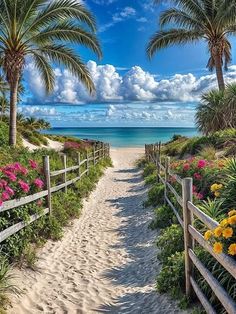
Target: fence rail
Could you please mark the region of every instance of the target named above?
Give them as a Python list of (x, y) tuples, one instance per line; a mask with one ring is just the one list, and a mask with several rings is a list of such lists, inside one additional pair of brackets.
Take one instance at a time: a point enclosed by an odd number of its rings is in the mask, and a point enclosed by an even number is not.
[[(78, 152), (77, 165), (69, 167), (66, 166), (67, 162), (67, 156), (63, 154), (62, 157), (64, 168), (59, 170), (54, 171), (50, 171), (50, 163), (49, 156), (43, 156), (43, 166), (46, 185), (46, 190), (41, 191), (37, 193), (30, 195), (17, 199), (11, 200), (4, 202), (0, 208), (0, 212), (8, 211), (17, 207), (31, 203), (35, 201), (44, 197), (47, 197), (47, 208), (43, 209), (41, 214), (32, 214), (27, 222), (21, 221), (7, 228), (0, 232), (0, 243), (2, 242), (12, 235), (16, 233), (44, 215), (52, 213), (51, 194), (63, 189), (67, 192), (67, 187), (73, 184), (81, 179), (85, 175), (88, 173), (90, 168), (98, 163), (102, 159), (106, 157), (110, 156), (110, 145), (102, 143), (97, 150), (94, 149), (92, 153), (87, 152), (87, 155), (85, 159), (81, 160), (81, 156)], [(56, 177), (54, 176), (63, 176), (63, 183), (52, 187), (51, 184), (51, 178)], [(78, 174), (74, 179), (67, 180), (67, 174), (78, 170)], [(86, 168), (81, 174), (81, 167), (86, 163)]]
[[(216, 313), (194, 278), (194, 268), (197, 268), (200, 273), (207, 282), (225, 309), (230, 314), (236, 314), (236, 302), (227, 293), (222, 286), (202, 263), (194, 253), (194, 241), (195, 241), (213, 256), (236, 280), (236, 260), (225, 254), (215, 254), (211, 245), (206, 241), (202, 235), (194, 226), (194, 217), (196, 217), (202, 221), (208, 228), (213, 229), (219, 225), (218, 223), (193, 204), (192, 198), (193, 198), (192, 186), (193, 178), (181, 178), (170, 170), (170, 157), (165, 157), (165, 167), (161, 162), (162, 158), (161, 153), (161, 142), (157, 144), (145, 145), (145, 152), (146, 160), (155, 164), (157, 168), (157, 180), (165, 185), (165, 201), (172, 209), (184, 231), (185, 264), (185, 282), (186, 294), (189, 298), (194, 291), (206, 312), (210, 314)], [(180, 196), (179, 194), (169, 181), (170, 176), (174, 178), (182, 187), (182, 195)], [(169, 192), (181, 207), (182, 209), (182, 213), (178, 210), (169, 197)]]

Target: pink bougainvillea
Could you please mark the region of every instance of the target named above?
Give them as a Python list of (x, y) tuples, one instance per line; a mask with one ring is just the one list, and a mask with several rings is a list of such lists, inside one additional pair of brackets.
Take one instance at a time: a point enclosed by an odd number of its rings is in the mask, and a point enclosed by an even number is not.
[(202, 160), (202, 159), (198, 161), (197, 166), (199, 169), (204, 168), (207, 166), (207, 161), (206, 160)]
[(1, 199), (4, 201), (6, 201), (10, 199), (10, 195), (5, 191), (3, 193), (2, 191)]
[(38, 165), (36, 161), (32, 160), (29, 160), (29, 164), (32, 169), (37, 169)]
[(24, 180), (19, 180), (19, 182), (18, 182), (22, 190), (26, 193), (28, 193), (30, 189), (30, 188), (29, 184), (23, 181)]
[(197, 173), (194, 173), (194, 178), (197, 180), (201, 180), (202, 178), (201, 174)]
[(40, 189), (42, 189), (44, 185), (44, 183), (40, 178), (36, 178), (34, 181), (35, 186)]

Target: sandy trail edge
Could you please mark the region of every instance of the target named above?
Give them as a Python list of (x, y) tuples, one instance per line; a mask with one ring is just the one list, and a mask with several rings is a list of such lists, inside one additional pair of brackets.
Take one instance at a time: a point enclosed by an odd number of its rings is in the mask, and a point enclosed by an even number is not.
[(40, 313), (67, 313), (71, 314), (107, 313), (131, 313), (136, 314), (143, 313), (147, 314), (162, 313), (182, 313), (177, 307), (167, 296), (157, 294), (155, 290), (155, 277), (159, 266), (156, 259), (156, 253), (155, 242), (156, 232), (147, 228), (152, 218), (152, 210), (143, 208), (142, 203), (146, 195), (146, 190), (142, 181), (141, 173), (134, 165), (134, 161), (142, 155), (143, 151), (139, 149), (112, 149), (114, 168), (107, 169), (103, 177), (98, 184), (96, 189), (85, 203), (81, 218), (75, 221), (70, 227), (66, 228), (65, 234), (62, 240), (57, 242), (48, 241), (44, 247), (39, 253), (40, 258), (37, 264), (40, 272), (24, 271), (18, 271), (18, 285), (24, 289), (25, 294), (15, 299), (9, 313), (16, 314), (27, 313), (31, 314)]

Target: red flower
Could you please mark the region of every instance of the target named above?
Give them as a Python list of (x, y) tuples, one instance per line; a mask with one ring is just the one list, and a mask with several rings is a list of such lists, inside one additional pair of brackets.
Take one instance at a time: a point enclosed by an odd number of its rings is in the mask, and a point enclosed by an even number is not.
[(207, 163), (207, 161), (205, 160), (199, 160), (197, 166), (199, 169), (206, 167)]
[(194, 185), (193, 184), (192, 189), (192, 190), (194, 194), (197, 190), (197, 187)]
[(189, 163), (185, 163), (183, 166), (183, 170), (186, 171), (188, 171), (190, 168), (190, 164)]
[(0, 206), (4, 205), (3, 204), (3, 202), (1, 198), (0, 200)]
[(194, 173), (194, 178), (197, 180), (201, 180), (202, 178), (202, 176), (198, 173)]

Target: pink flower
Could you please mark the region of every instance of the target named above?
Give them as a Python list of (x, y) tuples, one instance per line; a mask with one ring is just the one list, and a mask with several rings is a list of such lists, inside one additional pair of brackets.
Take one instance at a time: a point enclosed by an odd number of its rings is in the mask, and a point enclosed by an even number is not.
[(38, 206), (42, 206), (43, 202), (40, 198), (39, 200), (36, 201), (38, 202), (36, 202)]
[(34, 181), (34, 183), (38, 189), (39, 188), (42, 189), (44, 185), (44, 183), (40, 178), (36, 178)]
[(21, 167), (21, 172), (23, 175), (27, 175), (28, 174), (28, 170), (24, 167)]
[(22, 180), (19, 180), (18, 182), (21, 188), (25, 193), (29, 192), (30, 188), (28, 184)]
[(202, 200), (204, 197), (205, 196), (201, 193), (196, 193), (196, 197), (200, 200)]
[(8, 180), (15, 182), (17, 179), (16, 175), (12, 172), (8, 170), (4, 170), (4, 174), (10, 179)]
[(202, 178), (202, 176), (198, 173), (194, 173), (194, 178), (197, 180), (201, 180)]
[(190, 168), (190, 164), (189, 163), (185, 163), (183, 166), (183, 170), (186, 171), (188, 171)]
[(194, 185), (193, 184), (192, 189), (192, 190), (194, 194), (197, 190), (197, 187)]
[(0, 206), (4, 205), (3, 204), (3, 202), (1, 198), (0, 200)]
[(6, 186), (5, 190), (9, 195), (13, 196), (15, 193), (13, 189), (8, 186)]
[(10, 199), (10, 195), (5, 191), (3, 192), (1, 197), (3, 201), (6, 201)]
[(8, 184), (6, 180), (2, 179), (0, 181), (0, 188), (5, 188)]
[(197, 166), (199, 169), (206, 167), (207, 163), (207, 161), (205, 160), (199, 160)]
[(38, 166), (37, 162), (33, 160), (29, 160), (30, 167), (33, 169), (36, 169)]
[(15, 170), (20, 172), (22, 167), (20, 163), (19, 162), (15, 162), (17, 163), (14, 163), (14, 170)]

